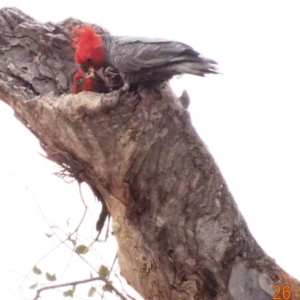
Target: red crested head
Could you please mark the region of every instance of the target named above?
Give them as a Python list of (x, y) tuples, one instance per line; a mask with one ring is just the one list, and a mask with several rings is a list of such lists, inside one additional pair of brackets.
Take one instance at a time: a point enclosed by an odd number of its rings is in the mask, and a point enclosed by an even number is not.
[(92, 26), (86, 25), (82, 26), (77, 26), (73, 28), (73, 32), (75, 37), (72, 43), (76, 49), (75, 54), (75, 61), (83, 67), (86, 68), (93, 66), (96, 70), (103, 66), (105, 53), (103, 47), (101, 37), (97, 34)]
[(96, 85), (94, 74), (95, 73), (90, 72), (87, 76), (80, 68), (75, 74), (73, 80), (73, 93), (76, 94), (83, 91), (94, 91), (96, 87), (95, 85)]
[(83, 71), (80, 68), (75, 74), (73, 78), (73, 93), (76, 94), (82, 91), (83, 91), (84, 81), (85, 80)]

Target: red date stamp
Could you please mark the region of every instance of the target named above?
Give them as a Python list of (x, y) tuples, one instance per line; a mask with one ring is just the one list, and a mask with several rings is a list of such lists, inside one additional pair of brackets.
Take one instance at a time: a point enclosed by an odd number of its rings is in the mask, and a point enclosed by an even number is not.
[(272, 299), (275, 300), (290, 300), (291, 298), (291, 294), (290, 285), (285, 285), (281, 286), (279, 285), (275, 285), (274, 284), (273, 289), (277, 291), (276, 292)]

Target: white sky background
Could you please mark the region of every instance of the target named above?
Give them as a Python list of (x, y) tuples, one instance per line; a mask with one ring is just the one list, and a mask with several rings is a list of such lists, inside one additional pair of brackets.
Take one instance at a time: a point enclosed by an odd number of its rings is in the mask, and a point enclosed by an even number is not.
[[(202, 78), (185, 75), (182, 79), (172, 81), (173, 88), (179, 95), (183, 88), (188, 90), (191, 100), (190, 111), (193, 124), (215, 158), (244, 217), (253, 235), (262, 247), (279, 265), (296, 278), (300, 279), (300, 245), (298, 235), (300, 224), (299, 212), (300, 192), (299, 176), (300, 164), (300, 129), (299, 104), (300, 98), (299, 83), (300, 51), (299, 34), (300, 22), (298, 1), (153, 1), (72, 1), (2, 1), (0, 7), (15, 6), (42, 22), (51, 21), (56, 22), (72, 17), (104, 26), (114, 35), (136, 35), (169, 38), (187, 43), (208, 57), (217, 60), (224, 75)], [(32, 194), (41, 207), (46, 217), (60, 226), (66, 227), (66, 219), (72, 217), (76, 226), (76, 216), (80, 218), (83, 208), (76, 185), (68, 185), (51, 173), (59, 169), (38, 154), (42, 152), (36, 139), (25, 127), (14, 118), (11, 109), (0, 101), (0, 234), (1, 238), (0, 263), (0, 297), (5, 300), (20, 283), (22, 277), (6, 269), (25, 274), (50, 247), (57, 244), (46, 238), (44, 232), (50, 232), (35, 204)], [(96, 215), (87, 227), (86, 237), (90, 239), (100, 207), (86, 188), (84, 194), (91, 210), (96, 210)], [(55, 272), (55, 262), (51, 262), (47, 270)], [(80, 280), (86, 278), (88, 273), (73, 277)], [(10, 299), (19, 299), (16, 294)], [(44, 299), (48, 299), (45, 291)]]

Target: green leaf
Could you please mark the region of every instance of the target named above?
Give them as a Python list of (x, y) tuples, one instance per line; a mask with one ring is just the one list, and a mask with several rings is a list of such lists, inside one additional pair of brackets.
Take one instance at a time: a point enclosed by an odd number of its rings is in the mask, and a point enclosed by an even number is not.
[(86, 254), (89, 250), (87, 246), (83, 245), (80, 245), (76, 247), (75, 252), (78, 254)]
[(66, 290), (68, 291), (63, 292), (63, 296), (65, 297), (69, 297), (73, 298), (76, 287), (76, 285), (74, 285), (73, 284), (72, 289)]
[(50, 273), (46, 272), (46, 276), (47, 280), (52, 281), (56, 281), (57, 279), (56, 280), (56, 275), (54, 274), (51, 275)]
[(34, 266), (33, 269), (33, 273), (37, 275), (41, 275), (42, 273), (42, 271), (36, 266)]
[(96, 288), (92, 286), (89, 290), (88, 293), (88, 297), (93, 297), (96, 290)]
[(76, 240), (71, 238), (71, 236), (68, 237), (69, 242), (70, 240), (74, 247), (76, 245), (77, 241)]
[(72, 241), (73, 246), (76, 246), (76, 240), (74, 239), (70, 239), (71, 243)]
[(102, 265), (101, 265), (98, 272), (99, 276), (106, 278), (109, 274), (109, 270), (106, 266)]
[(29, 289), (35, 289), (38, 285), (38, 283), (36, 283), (30, 286), (29, 285)]
[(73, 298), (73, 296), (74, 292), (72, 290), (68, 290), (64, 292), (63, 293), (64, 298), (65, 297), (69, 297)]
[(102, 287), (103, 291), (113, 292), (112, 291), (112, 281), (109, 281), (109, 283), (107, 283)]

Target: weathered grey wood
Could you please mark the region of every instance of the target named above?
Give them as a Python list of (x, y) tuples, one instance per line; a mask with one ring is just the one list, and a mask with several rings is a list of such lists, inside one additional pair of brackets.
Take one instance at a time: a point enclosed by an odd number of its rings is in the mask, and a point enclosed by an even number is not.
[(0, 11), (0, 98), (14, 109), (17, 116), (40, 140), (49, 158), (64, 166), (77, 180), (87, 182), (97, 193), (101, 194), (108, 206), (113, 222), (113, 229), (119, 246), (118, 257), (123, 277), (146, 299), (174, 299), (263, 300), (272, 299), (275, 292), (274, 284), (291, 286), (291, 299), (300, 299), (300, 283), (284, 272), (260, 247), (250, 233), (213, 158), (191, 124), (189, 114), (172, 92), (168, 84), (152, 87), (139, 87), (139, 93), (142, 100), (137, 104), (137, 97), (129, 92), (118, 102), (115, 91), (109, 94), (81, 93), (77, 95), (68, 94), (71, 74), (76, 68), (73, 62), (74, 51), (71, 45), (70, 26), (81, 22), (71, 19), (59, 24), (40, 24), (16, 9), (5, 8)]

